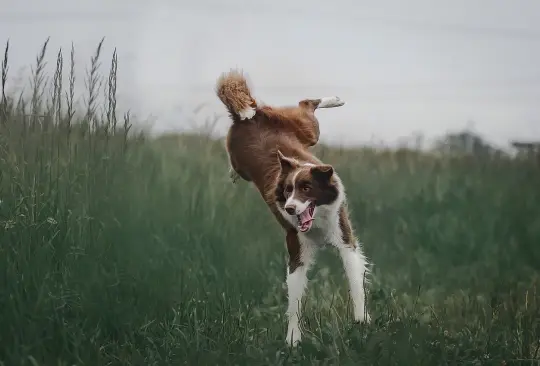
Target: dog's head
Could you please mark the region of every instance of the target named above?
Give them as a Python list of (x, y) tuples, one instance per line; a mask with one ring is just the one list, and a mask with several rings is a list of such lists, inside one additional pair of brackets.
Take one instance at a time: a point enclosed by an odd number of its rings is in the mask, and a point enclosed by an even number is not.
[(294, 159), (286, 157), (278, 150), (278, 156), (281, 172), (276, 189), (276, 200), (289, 215), (296, 216), (298, 223), (298, 230), (301, 232), (306, 232), (310, 230), (317, 211), (317, 207), (335, 203), (339, 196), (339, 185), (332, 166), (324, 164), (315, 165), (313, 164), (303, 164)]

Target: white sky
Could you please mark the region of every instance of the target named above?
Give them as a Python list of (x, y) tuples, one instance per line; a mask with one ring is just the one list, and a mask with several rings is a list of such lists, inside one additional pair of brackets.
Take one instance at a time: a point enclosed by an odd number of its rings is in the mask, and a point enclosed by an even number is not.
[[(62, 46), (67, 61), (69, 47), (74, 41), (77, 57), (79, 90), (83, 88), (84, 69), (99, 40), (105, 35), (103, 66), (107, 72), (113, 47), (118, 49), (120, 102), (142, 116), (152, 114), (155, 118), (155, 130), (161, 131), (187, 127), (192, 119), (199, 124), (213, 112), (225, 113), (213, 92), (214, 81), (221, 72), (237, 66), (249, 73), (256, 98), (269, 104), (293, 104), (306, 97), (338, 95), (348, 102), (343, 108), (319, 111), (323, 141), (348, 144), (380, 140), (390, 144), (417, 131), (432, 137), (469, 126), (496, 144), (505, 145), (509, 139), (540, 139), (540, 0), (438, 0), (322, 1), (318, 0), (274, 1), (226, 0), (173, 1), (39, 0), (3, 0), (0, 16), (0, 43), (11, 39), (10, 68), (13, 77), (23, 65), (30, 65), (46, 37), (50, 36), (50, 69), (57, 49)], [(201, 103), (208, 105), (195, 116), (190, 112)], [(228, 126), (227, 119), (222, 119), (218, 125), (221, 132)]]

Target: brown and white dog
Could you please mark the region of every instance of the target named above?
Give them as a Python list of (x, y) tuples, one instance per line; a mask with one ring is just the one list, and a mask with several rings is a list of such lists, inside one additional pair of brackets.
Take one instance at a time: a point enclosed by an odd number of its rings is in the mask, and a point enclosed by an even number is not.
[(301, 340), (300, 321), (300, 305), (307, 282), (307, 271), (314, 262), (315, 253), (318, 248), (328, 245), (336, 247), (339, 251), (349, 283), (355, 322), (369, 322), (370, 318), (366, 308), (364, 288), (364, 280), (368, 271), (367, 262), (360, 245), (353, 232), (347, 209), (345, 191), (342, 181), (331, 166), (323, 163), (308, 150), (319, 141), (319, 123), (314, 114), (318, 108), (340, 107), (345, 103), (337, 97), (301, 100), (297, 107), (281, 107), (259, 106), (252, 96), (246, 80), (241, 72), (233, 70), (219, 77), (216, 87), (217, 95), (227, 108), (233, 123), (228, 132), (226, 146), (231, 166), (231, 177), (234, 181), (239, 177), (253, 183), (286, 233), (286, 244), (289, 256), (287, 275), (288, 299), (288, 328), (286, 338), (287, 343), (295, 345)]

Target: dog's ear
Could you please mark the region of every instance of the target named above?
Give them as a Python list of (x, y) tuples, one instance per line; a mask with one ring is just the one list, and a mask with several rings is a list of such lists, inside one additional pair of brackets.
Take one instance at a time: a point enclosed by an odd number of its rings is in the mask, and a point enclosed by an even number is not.
[(298, 166), (298, 163), (293, 159), (284, 156), (281, 152), (281, 151), (277, 150), (278, 159), (281, 167), (282, 174), (287, 173), (294, 169)]
[(313, 177), (317, 180), (321, 182), (329, 182), (332, 176), (333, 176), (334, 170), (332, 166), (330, 165), (324, 164), (322, 165), (318, 165), (311, 168), (311, 173)]

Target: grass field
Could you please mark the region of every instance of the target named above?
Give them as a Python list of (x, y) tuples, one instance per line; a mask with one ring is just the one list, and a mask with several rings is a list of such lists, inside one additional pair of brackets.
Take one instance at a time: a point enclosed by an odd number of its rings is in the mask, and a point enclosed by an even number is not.
[[(437, 157), (410, 151), (399, 152), (317, 147), (318, 156), (335, 166), (347, 188), (354, 226), (374, 267), (368, 302), (374, 322), (368, 326), (352, 325), (346, 281), (337, 257), (331, 249), (322, 252), (312, 274), (305, 305), (304, 342), (294, 351), (284, 345), (286, 325), (285, 254), (283, 234), (255, 191), (245, 182), (234, 185), (228, 179), (226, 159), (222, 142), (195, 135), (171, 136), (156, 140), (129, 132), (129, 116), (115, 120), (116, 62), (112, 61), (110, 78), (105, 77), (104, 90), (98, 90), (97, 57), (91, 65), (86, 109), (78, 116), (70, 100), (72, 80), (61, 80), (57, 71), (46, 84), (38, 56), (31, 99), (25, 101), (3, 97), (0, 112), (0, 365), (251, 365), (312, 364), (369, 365), (540, 365), (540, 169), (532, 162), (505, 158)], [(96, 94), (109, 96), (99, 106)], [(69, 61), (58, 66), (70, 70)]]

